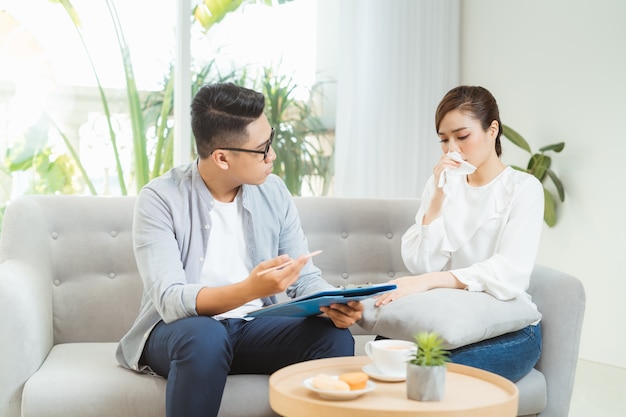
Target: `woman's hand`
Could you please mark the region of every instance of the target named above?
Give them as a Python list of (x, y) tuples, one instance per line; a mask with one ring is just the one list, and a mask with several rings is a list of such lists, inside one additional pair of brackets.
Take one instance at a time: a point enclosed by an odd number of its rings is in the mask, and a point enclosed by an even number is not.
[(407, 276), (392, 280), (389, 283), (397, 285), (397, 289), (379, 296), (376, 301), (375, 306), (382, 306), (407, 295), (415, 293), (424, 292), (434, 288), (465, 288), (465, 285), (458, 280), (450, 271), (441, 271), (412, 276)]
[(347, 328), (357, 321), (361, 319), (363, 310), (364, 308), (361, 302), (355, 301), (350, 301), (346, 304), (332, 304), (327, 307), (321, 307), (320, 310), (333, 321), (336, 327), (341, 328)]
[(433, 169), (433, 173), (435, 178), (435, 184), (439, 184), (441, 176), (446, 168), (455, 169), (461, 166), (461, 163), (454, 160), (450, 158), (447, 154), (443, 154)]
[(411, 276), (407, 276), (392, 280), (388, 283), (397, 285), (397, 289), (380, 295), (376, 300), (375, 306), (380, 306), (385, 305), (397, 299), (407, 295), (420, 292), (424, 292), (430, 289), (428, 274), (421, 274), (423, 275)]
[(444, 199), (444, 195), (443, 188), (439, 188), (438, 186), (441, 176), (446, 168), (457, 169), (462, 163), (453, 160), (445, 154), (443, 154), (433, 169), (435, 189), (430, 202), (422, 220), (422, 225), (427, 225), (429, 224), (441, 215), (441, 210)]

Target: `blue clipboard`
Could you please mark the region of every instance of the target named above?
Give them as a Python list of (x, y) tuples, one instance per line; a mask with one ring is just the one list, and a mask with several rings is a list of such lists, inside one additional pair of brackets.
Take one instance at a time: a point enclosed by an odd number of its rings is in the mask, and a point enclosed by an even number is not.
[(290, 316), (291, 317), (306, 317), (321, 314), (320, 306), (328, 306), (335, 303), (341, 304), (345, 304), (350, 301), (358, 301), (370, 298), (376, 295), (391, 291), (398, 287), (394, 284), (378, 284), (346, 289), (328, 290), (315, 293), (265, 307), (249, 312), (246, 317)]

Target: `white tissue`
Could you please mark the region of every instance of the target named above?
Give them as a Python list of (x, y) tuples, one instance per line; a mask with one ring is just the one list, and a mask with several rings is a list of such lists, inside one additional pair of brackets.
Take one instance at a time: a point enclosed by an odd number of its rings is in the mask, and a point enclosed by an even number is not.
[(475, 167), (466, 161), (463, 160), (461, 156), (457, 151), (447, 153), (448, 157), (453, 160), (462, 163), (459, 167), (451, 169), (452, 168), (445, 168), (439, 179), (438, 187), (442, 189), (446, 181), (447, 175), (468, 175), (472, 173), (477, 169)]

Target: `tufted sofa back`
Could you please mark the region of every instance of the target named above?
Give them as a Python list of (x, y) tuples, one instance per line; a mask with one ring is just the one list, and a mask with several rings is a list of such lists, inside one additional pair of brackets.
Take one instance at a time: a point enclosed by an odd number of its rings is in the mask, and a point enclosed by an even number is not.
[(52, 196), (35, 194), (12, 201), (5, 212), (0, 261), (12, 260), (24, 263), (37, 270), (46, 282), (38, 283), (43, 290), (51, 293), (48, 319), (52, 320), (53, 344), (73, 342), (117, 342), (129, 328), (138, 313), (142, 288), (133, 254), (131, 229), (134, 197)]
[[(0, 252), (0, 338), (21, 343), (0, 343), (0, 414), (33, 415), (22, 407), (22, 388), (26, 380), (30, 388), (23, 401), (44, 408), (41, 398), (67, 401), (64, 396), (58, 398), (50, 394), (50, 386), (64, 380), (70, 382), (55, 391), (76, 393), (77, 381), (90, 381), (93, 397), (80, 397), (93, 410), (91, 399), (101, 396), (104, 391), (111, 404), (131, 404), (134, 395), (155, 397), (156, 415), (163, 412), (159, 405), (165, 388), (157, 379), (139, 380), (140, 376), (120, 370), (114, 359), (115, 344), (131, 325), (138, 311), (142, 289), (132, 249), (131, 225), (135, 199), (131, 197), (27, 196), (12, 202), (5, 213)], [(401, 236), (412, 223), (419, 204), (419, 199), (367, 199), (324, 197), (300, 197), (295, 199), (311, 250), (322, 249), (323, 253), (314, 259), (328, 281), (335, 285), (385, 282), (392, 278), (407, 274), (400, 255)], [(580, 280), (566, 273), (536, 264), (531, 280), (530, 293), (542, 313), (543, 351), (536, 369), (517, 383), (520, 393), (519, 415), (567, 416), (572, 392), (585, 307), (585, 291)], [(237, 375), (231, 377), (230, 402), (234, 415), (249, 415), (233, 405), (244, 395), (256, 393), (260, 407), (267, 407), (266, 379)], [(355, 335), (358, 354), (363, 354), (362, 344), (373, 337), (354, 324), (351, 329)], [(52, 347), (66, 342), (113, 342), (109, 343), (79, 343)], [(103, 381), (116, 381), (103, 391)], [(50, 375), (63, 376), (55, 380)]]
[[(142, 288), (132, 248), (132, 221), (135, 197), (54, 196), (36, 195), (18, 199), (10, 204), (6, 211), (0, 255), (0, 262), (8, 260), (25, 263), (35, 268), (46, 281), (38, 284), (51, 293), (50, 314), (53, 344), (73, 342), (117, 342), (130, 326), (138, 313)], [(407, 274), (400, 253), (400, 237), (413, 221), (419, 202), (415, 199), (382, 200), (317, 197), (300, 197), (295, 199), (311, 250), (323, 249), (323, 253), (314, 259), (315, 264), (322, 269), (323, 275), (332, 285), (339, 285), (386, 282), (391, 278)]]
[(419, 199), (369, 199), (310, 197), (297, 197), (295, 201), (300, 215), (303, 229), (307, 237), (310, 251), (321, 249), (323, 253), (314, 258), (314, 262), (322, 271), (323, 277), (333, 285), (344, 286), (349, 284), (382, 283), (394, 278), (409, 274), (400, 254), (401, 237), (412, 224), (419, 205)]

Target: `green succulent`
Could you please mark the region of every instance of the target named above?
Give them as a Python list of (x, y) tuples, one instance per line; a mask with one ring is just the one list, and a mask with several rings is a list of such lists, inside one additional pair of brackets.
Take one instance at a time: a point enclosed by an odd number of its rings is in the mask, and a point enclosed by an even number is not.
[(443, 348), (443, 339), (435, 332), (419, 332), (414, 337), (417, 345), (417, 349), (414, 356), (409, 361), (409, 363), (420, 366), (441, 366), (449, 362), (449, 351)]

